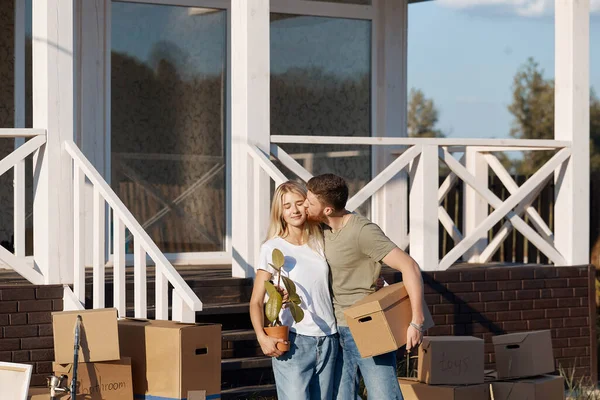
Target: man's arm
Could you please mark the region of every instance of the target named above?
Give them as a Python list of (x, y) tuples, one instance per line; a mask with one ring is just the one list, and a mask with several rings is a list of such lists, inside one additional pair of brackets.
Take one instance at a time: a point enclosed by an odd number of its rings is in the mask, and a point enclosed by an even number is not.
[[(382, 261), (387, 265), (401, 272), (402, 273), (403, 281), (410, 299), (412, 312), (412, 322), (421, 326), (424, 322), (423, 308), (424, 304), (424, 292), (421, 271), (415, 260), (403, 251), (396, 247), (385, 256)], [(411, 348), (418, 345), (421, 339), (421, 332), (419, 332), (413, 327), (409, 325), (407, 337), (407, 349), (409, 352)]]

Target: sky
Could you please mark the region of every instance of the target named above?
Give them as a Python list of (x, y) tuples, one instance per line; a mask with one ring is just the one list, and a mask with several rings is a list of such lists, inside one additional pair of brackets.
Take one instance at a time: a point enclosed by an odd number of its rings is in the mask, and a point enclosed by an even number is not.
[[(438, 126), (447, 135), (453, 137), (508, 137), (512, 120), (507, 108), (511, 101), (511, 86), (514, 75), (529, 57), (533, 57), (544, 71), (547, 78), (554, 78), (554, 37), (553, 0), (439, 0), (430, 2), (417, 3), (409, 5), (408, 48), (408, 87), (420, 88), (426, 96), (433, 99), (440, 113)], [(600, 0), (591, 0), (591, 7), (593, 11), (590, 23), (590, 84), (600, 92)]]

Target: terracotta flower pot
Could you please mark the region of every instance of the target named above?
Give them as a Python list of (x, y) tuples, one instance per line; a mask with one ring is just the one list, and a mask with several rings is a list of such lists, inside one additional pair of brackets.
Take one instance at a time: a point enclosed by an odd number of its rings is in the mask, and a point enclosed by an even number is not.
[(281, 351), (286, 352), (290, 349), (289, 340), (288, 342), (289, 336), (289, 326), (276, 326), (274, 327), (265, 327), (264, 330), (266, 334), (270, 337), (286, 340), (287, 344), (281, 343), (277, 343), (277, 348)]

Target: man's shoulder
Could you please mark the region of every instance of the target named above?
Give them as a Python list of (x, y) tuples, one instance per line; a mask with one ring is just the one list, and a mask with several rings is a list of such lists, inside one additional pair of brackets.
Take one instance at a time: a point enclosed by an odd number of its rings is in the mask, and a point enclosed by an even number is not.
[(351, 219), (353, 228), (359, 231), (362, 230), (363, 227), (367, 225), (373, 225), (377, 226), (377, 225), (367, 218), (359, 214), (354, 213)]

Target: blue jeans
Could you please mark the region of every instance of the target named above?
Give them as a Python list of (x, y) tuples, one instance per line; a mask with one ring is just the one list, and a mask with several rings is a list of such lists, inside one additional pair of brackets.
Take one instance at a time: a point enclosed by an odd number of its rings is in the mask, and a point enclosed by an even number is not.
[(356, 344), (348, 327), (338, 326), (338, 331), (341, 350), (337, 358), (334, 382), (334, 398), (338, 400), (349, 400), (360, 399), (358, 391), (359, 385), (359, 370), (364, 380), (369, 400), (403, 400), (396, 374), (396, 353), (392, 352), (368, 358), (361, 358)]
[(290, 350), (278, 358), (274, 358), (272, 363), (276, 384), (278, 400), (331, 400), (333, 395), (333, 377), (339, 345), (337, 334), (322, 337), (301, 335), (290, 332), (289, 338), (290, 344)]

